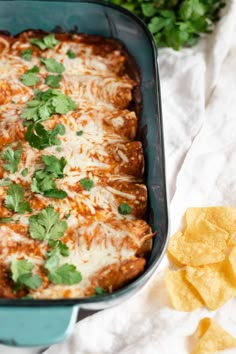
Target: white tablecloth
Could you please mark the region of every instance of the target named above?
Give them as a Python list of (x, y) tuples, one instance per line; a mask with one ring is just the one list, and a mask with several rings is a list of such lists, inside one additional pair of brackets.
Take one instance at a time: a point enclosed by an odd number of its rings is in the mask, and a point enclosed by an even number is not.
[[(181, 219), (186, 208), (190, 206), (199, 206), (222, 205), (236, 206), (236, 1), (229, 1), (222, 18), (213, 33), (203, 38), (197, 46), (177, 52), (170, 49), (159, 50), (159, 60), (162, 96), (166, 159), (167, 182), (169, 195), (171, 233), (175, 232), (181, 224)], [(118, 306), (95, 314), (76, 324), (73, 334), (63, 343), (53, 346), (46, 350), (44, 354), (188, 354), (192, 348), (191, 336), (195, 330), (200, 319), (206, 316), (212, 317), (236, 338), (236, 302), (234, 298), (217, 311), (211, 312), (203, 308), (190, 313), (179, 312), (172, 309), (163, 286), (163, 270), (169, 263), (165, 257), (155, 275), (146, 287), (139, 294)], [(0, 354), (37, 354), (39, 349), (12, 348), (0, 346)], [(224, 352), (230, 354), (236, 354), (236, 348)]]

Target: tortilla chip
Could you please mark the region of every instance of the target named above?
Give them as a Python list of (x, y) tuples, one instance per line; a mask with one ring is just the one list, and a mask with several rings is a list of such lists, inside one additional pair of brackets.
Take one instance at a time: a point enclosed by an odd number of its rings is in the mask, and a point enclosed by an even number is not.
[(203, 303), (199, 295), (191, 284), (186, 280), (185, 275), (186, 273), (184, 269), (181, 269), (177, 271), (172, 271), (167, 269), (165, 273), (164, 281), (172, 305), (176, 310), (181, 311), (191, 311), (195, 309), (203, 306)]
[(198, 343), (190, 354), (213, 354), (220, 351), (230, 348), (236, 347), (236, 339), (228, 333), (221, 327), (210, 318), (205, 318), (200, 321), (197, 329), (196, 334), (198, 338)]
[(227, 279), (235, 289), (236, 291), (236, 246), (234, 246), (231, 250), (228, 256), (228, 257), (223, 264), (225, 274)]
[(223, 229), (213, 224), (206, 219), (202, 218), (201, 219), (197, 219), (195, 223), (189, 224), (188, 224), (186, 229), (184, 232), (184, 234), (188, 242), (202, 242), (206, 244), (210, 247), (216, 247), (223, 250), (227, 247), (227, 243), (229, 239), (229, 233)]
[(235, 289), (232, 285), (228, 280), (223, 268), (222, 264), (213, 264), (196, 268), (190, 267), (186, 267), (186, 278), (192, 285), (200, 295), (209, 310), (215, 310), (221, 306), (231, 298), (235, 295)]
[(215, 246), (210, 246), (206, 243), (202, 242), (188, 242), (188, 240), (180, 231), (171, 237), (168, 248), (168, 252), (174, 260), (177, 260), (178, 264), (184, 265), (197, 266), (220, 262), (225, 259), (225, 255), (223, 251)]
[(198, 219), (202, 219), (203, 218), (210, 222), (211, 223), (228, 232), (230, 235), (234, 235), (236, 231), (236, 208), (219, 206), (220, 207), (213, 207), (193, 208), (189, 208), (186, 210), (185, 217), (187, 225), (187, 227), (192, 224), (197, 222)]

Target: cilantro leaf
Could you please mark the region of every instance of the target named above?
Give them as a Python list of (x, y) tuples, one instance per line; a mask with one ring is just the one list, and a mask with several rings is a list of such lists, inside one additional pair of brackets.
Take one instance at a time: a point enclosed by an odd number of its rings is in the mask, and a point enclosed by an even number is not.
[(57, 124), (52, 130), (46, 130), (43, 125), (39, 123), (35, 123), (35, 124), (31, 123), (27, 128), (27, 130), (25, 134), (25, 138), (28, 143), (33, 147), (37, 149), (42, 150), (50, 146), (56, 145), (60, 145), (61, 143), (57, 136), (59, 135), (57, 134), (64, 135), (65, 131), (65, 127), (61, 124)]
[(36, 74), (32, 73), (26, 73), (22, 75), (20, 79), (23, 84), (27, 86), (33, 86), (37, 84), (40, 80), (40, 79)]
[(47, 260), (46, 261), (44, 267), (50, 272), (54, 270), (58, 267), (60, 259), (60, 253), (58, 248), (54, 248), (56, 249), (51, 250), (48, 254)]
[(37, 275), (32, 275), (33, 264), (30, 262), (26, 260), (13, 260), (11, 264), (11, 268), (12, 278), (13, 280), (16, 284), (18, 288), (21, 288), (22, 286), (26, 286), (32, 289), (36, 289), (42, 285), (42, 279)]
[(37, 214), (29, 217), (29, 229), (31, 237), (35, 239), (40, 240), (58, 239), (63, 236), (67, 228), (67, 224), (65, 220), (59, 220), (59, 213), (55, 212), (53, 207), (51, 206), (47, 206), (47, 207)]
[(84, 178), (79, 181), (81, 185), (85, 190), (90, 191), (91, 189), (94, 185), (94, 183), (91, 179), (87, 178)]
[(69, 49), (66, 54), (67, 54), (67, 56), (71, 59), (72, 59), (76, 58), (77, 54), (76, 56), (76, 53), (75, 53)]
[(27, 296), (21, 297), (21, 299), (26, 300), (30, 300), (35, 298), (29, 295), (25, 295)]
[(96, 295), (101, 295), (106, 294), (106, 291), (102, 288), (98, 286), (97, 287), (96, 285), (95, 290)]
[(30, 43), (39, 47), (41, 50), (50, 49), (57, 45), (59, 42), (55, 37), (53, 34), (50, 34), (40, 39), (34, 38), (30, 39)]
[(64, 114), (68, 112), (77, 108), (77, 106), (73, 100), (68, 96), (64, 95), (61, 91), (54, 89), (49, 89), (43, 92), (41, 91), (37, 91), (34, 99), (28, 102), (27, 101), (27, 106), (22, 113), (21, 117), (27, 120), (40, 121), (48, 119), (54, 114), (58, 113), (60, 114)]
[(46, 77), (45, 84), (53, 88), (58, 88), (60, 86), (60, 82), (62, 78), (62, 75), (49, 75)]
[(8, 148), (2, 153), (1, 157), (2, 159), (7, 161), (7, 163), (3, 164), (3, 168), (6, 170), (11, 171), (9, 172), (13, 173), (17, 172), (21, 157), (22, 153), (22, 149), (20, 148), (14, 151), (13, 149), (9, 148)]
[(32, 210), (30, 207), (29, 203), (25, 201), (23, 201), (24, 197), (24, 189), (21, 185), (11, 184), (8, 189), (7, 192), (7, 194), (5, 200), (5, 205), (7, 209), (21, 214), (27, 212), (31, 212)]
[(56, 178), (62, 178), (64, 175), (63, 170), (67, 162), (63, 156), (59, 159), (52, 155), (42, 155), (42, 159), (45, 164), (45, 168), (36, 171), (32, 179), (31, 189), (33, 193), (34, 192), (42, 194), (49, 197), (52, 197), (61, 199), (67, 197), (67, 192), (63, 191), (56, 188), (56, 184), (54, 180)]
[(126, 215), (131, 214), (132, 210), (132, 209), (129, 205), (125, 203), (121, 203), (118, 208), (119, 213), (123, 215)]
[(64, 177), (64, 175), (63, 170), (67, 163), (66, 159), (63, 157), (62, 157), (59, 159), (57, 158), (53, 155), (42, 155), (42, 159), (44, 163), (46, 166), (46, 172), (50, 172), (54, 174), (57, 177), (55, 178), (60, 178)]
[[(55, 110), (55, 113), (64, 114), (68, 112), (77, 108), (77, 106), (75, 103), (70, 97), (63, 94), (59, 91), (61, 93), (57, 94), (57, 92), (52, 99), (52, 104)], [(55, 89), (54, 92), (56, 91)]]
[(53, 189), (57, 187), (56, 186), (54, 179), (53, 181), (54, 176), (53, 176), (50, 174), (49, 174), (43, 170), (37, 170), (34, 175), (32, 179), (31, 190), (36, 193), (44, 194), (45, 191), (48, 191)]
[(40, 80), (40, 78), (36, 75), (39, 71), (39, 70), (38, 66), (35, 65), (24, 74), (22, 75), (20, 79), (23, 84), (27, 86), (33, 86), (37, 84)]
[(17, 282), (18, 278), (22, 275), (31, 272), (33, 268), (33, 264), (30, 262), (26, 260), (13, 260), (11, 264), (11, 268), (12, 276), (13, 281)]
[(2, 187), (7, 186), (8, 186), (12, 184), (12, 181), (8, 178), (4, 178), (6, 179), (0, 179), (0, 186), (4, 186)]
[(157, 7), (154, 2), (151, 3), (147, 2), (149, 3), (145, 3), (141, 4), (142, 11), (144, 15), (144, 16), (149, 17), (150, 17), (154, 16), (157, 12), (158, 11)]
[(5, 223), (10, 222), (14, 220), (12, 217), (1, 217), (0, 220), (1, 223)]
[(77, 132), (76, 133), (77, 136), (82, 136), (83, 135), (83, 131), (81, 130)]
[(25, 49), (27, 50), (22, 50), (20, 54), (21, 58), (27, 61), (31, 61), (32, 59), (32, 50), (30, 49)]
[(58, 62), (53, 58), (46, 59), (44, 58), (40, 58), (40, 60), (45, 66), (47, 70), (47, 71), (60, 74), (64, 72), (65, 70), (65, 69), (64, 65)]
[(21, 173), (22, 176), (25, 177), (27, 176), (28, 172), (28, 168), (24, 168)]
[(66, 263), (56, 269), (51, 271), (48, 276), (49, 280), (54, 284), (59, 284), (72, 285), (80, 282), (82, 279), (81, 273), (77, 271), (75, 266), (71, 264)]
[(39, 72), (39, 67), (35, 65), (33, 67), (27, 71), (27, 73), (34, 73), (35, 74)]
[(37, 275), (33, 275), (30, 273), (26, 274), (22, 274), (18, 279), (17, 283), (29, 287), (29, 288), (34, 290), (38, 288), (42, 285), (42, 279)]
[(48, 190), (43, 193), (44, 196), (50, 197), (58, 199), (63, 199), (67, 197), (67, 193), (65, 191), (57, 189), (58, 188), (56, 188)]
[(60, 240), (49, 240), (48, 244), (52, 249), (56, 249), (60, 251), (59, 252), (62, 256), (66, 257), (68, 256), (70, 251), (68, 246)]

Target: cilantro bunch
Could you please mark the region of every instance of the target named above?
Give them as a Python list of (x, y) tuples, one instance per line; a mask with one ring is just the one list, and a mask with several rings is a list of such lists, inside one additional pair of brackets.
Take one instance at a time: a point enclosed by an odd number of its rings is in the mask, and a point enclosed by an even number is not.
[(154, 37), (154, 39), (158, 47), (171, 47), (176, 50), (180, 49), (184, 46), (193, 46), (198, 40), (199, 36), (203, 33), (207, 33), (213, 30), (215, 22), (219, 20), (219, 17), (221, 8), (225, 6), (225, 0), (107, 0), (113, 3), (122, 6), (141, 18), (147, 25)]

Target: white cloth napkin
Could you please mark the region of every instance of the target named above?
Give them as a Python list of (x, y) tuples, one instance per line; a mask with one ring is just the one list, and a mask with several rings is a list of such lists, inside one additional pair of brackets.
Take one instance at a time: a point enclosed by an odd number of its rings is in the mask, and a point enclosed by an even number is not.
[[(192, 206), (226, 205), (236, 206), (236, 15), (236, 0), (228, 2), (221, 20), (213, 33), (203, 38), (196, 47), (176, 52), (170, 49), (159, 50), (159, 60), (162, 97), (166, 160), (167, 182), (169, 193), (171, 235), (180, 227), (182, 217), (186, 208)], [(236, 302), (234, 298), (217, 311), (211, 312), (205, 309), (199, 309), (190, 313), (174, 311), (171, 307), (163, 283), (163, 270), (169, 263), (165, 257), (153, 278), (140, 293), (120, 305), (93, 315), (78, 323), (69, 339), (46, 350), (44, 354), (189, 354), (193, 345), (191, 337), (200, 319), (207, 316), (212, 317), (236, 338)], [(37, 354), (37, 349), (11, 349), (0, 345), (0, 354)], [(223, 353), (236, 354), (236, 347)]]

